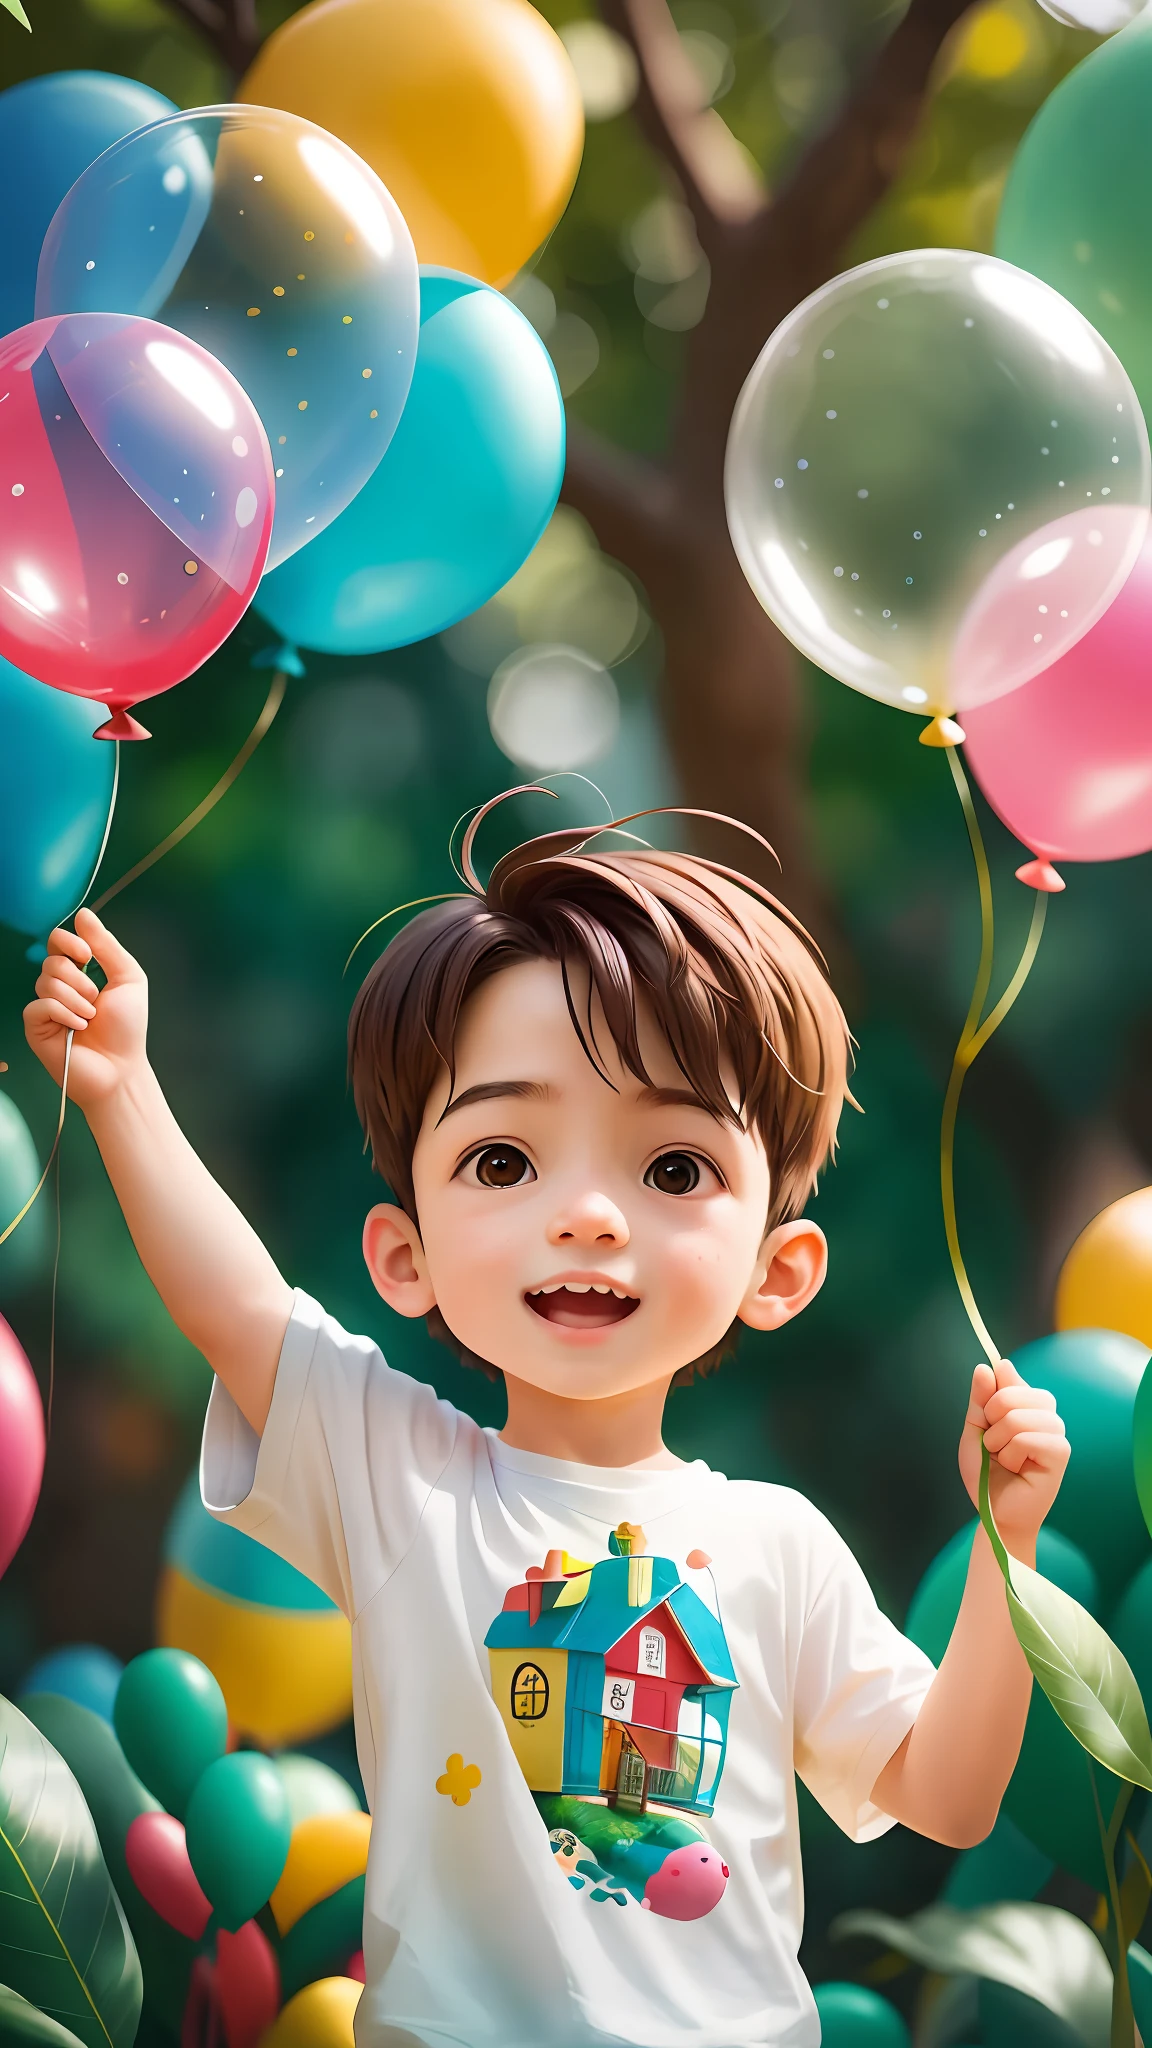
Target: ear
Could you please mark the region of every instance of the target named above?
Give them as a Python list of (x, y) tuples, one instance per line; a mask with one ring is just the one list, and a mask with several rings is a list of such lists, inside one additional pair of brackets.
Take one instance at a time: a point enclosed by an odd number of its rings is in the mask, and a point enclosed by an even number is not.
[(376, 1289), (389, 1306), (410, 1319), (426, 1316), (435, 1305), (435, 1299), (417, 1226), (401, 1208), (390, 1204), (379, 1204), (370, 1211), (365, 1222), (362, 1241), (365, 1260)]
[(751, 1327), (763, 1330), (777, 1329), (798, 1315), (817, 1294), (826, 1276), (828, 1257), (826, 1238), (820, 1227), (804, 1218), (775, 1228), (764, 1240), (748, 1290), (737, 1312), (739, 1319)]

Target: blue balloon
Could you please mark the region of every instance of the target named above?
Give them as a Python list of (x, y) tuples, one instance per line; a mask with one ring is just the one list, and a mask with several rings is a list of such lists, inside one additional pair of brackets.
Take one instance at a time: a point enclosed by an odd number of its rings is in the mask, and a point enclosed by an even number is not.
[(421, 325), (414, 377), (400, 424), (380, 465), (345, 511), (291, 565), (266, 574), (256, 594), (255, 607), (287, 639), (328, 654), (378, 653), (431, 637), (477, 609), (507, 582), (530, 553), (554, 511), (564, 471), (565, 424), (563, 403), (549, 353), (523, 314), (497, 291), (457, 272), (430, 266), (421, 268)]
[(76, 907), (87, 886), (105, 830), (112, 791), (115, 749), (93, 739), (94, 727), (103, 720), (104, 707), (49, 687), (27, 676), (0, 656), (0, 922), (39, 940)]
[(124, 1667), (120, 1660), (104, 1648), (90, 1644), (74, 1644), (57, 1649), (40, 1658), (25, 1675), (20, 1688), (22, 1698), (37, 1694), (50, 1694), (66, 1698), (96, 1714), (111, 1725), (115, 1699)]
[(276, 1554), (240, 1530), (218, 1522), (202, 1504), (198, 1471), (192, 1473), (184, 1486), (165, 1533), (164, 1559), (201, 1585), (232, 1600), (241, 1601), (252, 1606), (294, 1613), (335, 1611), (334, 1604), (318, 1586)]
[(99, 71), (65, 71), (31, 78), (0, 93), (0, 189), (20, 199), (6, 207), (0, 236), (0, 333), (6, 334), (33, 319), (37, 266), (44, 236), (59, 203), (74, 181), (106, 148), (134, 130), (175, 111), (172, 101), (136, 81)]

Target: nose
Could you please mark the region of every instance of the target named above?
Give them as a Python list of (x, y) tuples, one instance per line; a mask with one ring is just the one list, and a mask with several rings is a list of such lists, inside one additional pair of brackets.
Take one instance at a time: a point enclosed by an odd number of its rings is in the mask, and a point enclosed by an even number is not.
[(549, 1242), (555, 1246), (623, 1248), (628, 1243), (630, 1234), (625, 1216), (607, 1194), (596, 1190), (586, 1190), (568, 1200), (552, 1219), (547, 1232)]

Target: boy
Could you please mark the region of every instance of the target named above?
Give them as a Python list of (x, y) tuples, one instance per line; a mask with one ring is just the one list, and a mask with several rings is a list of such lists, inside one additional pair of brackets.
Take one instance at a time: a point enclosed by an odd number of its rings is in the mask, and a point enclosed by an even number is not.
[[(69, 1090), (88, 1118), (141, 1256), (175, 1320), (215, 1368), (201, 1463), (205, 1502), (313, 1577), (353, 1619), (358, 1752), (375, 1815), (365, 1908), (366, 1988), (356, 2025), (360, 2048), (811, 2048), (820, 2028), (800, 1967), (801, 1880), (794, 1770), (851, 1837), (868, 1840), (897, 1821), (958, 1847), (986, 1836), (1018, 1753), (1031, 1689), (989, 1545), (978, 1532), (957, 1627), (939, 1672), (881, 1615), (848, 1549), (807, 1501), (786, 1489), (726, 1479), (665, 1450), (660, 1421), (670, 1385), (718, 1363), (740, 1325), (773, 1330), (801, 1311), (823, 1283), (827, 1245), (802, 1210), (832, 1146), (847, 1086), (848, 1030), (807, 938), (763, 890), (703, 860), (651, 851), (608, 852), (569, 832), (516, 848), (481, 887), (464, 852), (469, 895), (415, 916), (374, 965), (351, 1014), (350, 1070), (367, 1141), (394, 1198), (369, 1212), (363, 1249), (378, 1292), (506, 1385), (509, 1419), (499, 1434), (480, 1429), (292, 1289), (180, 1134), (147, 1063), (145, 975), (90, 911), (54, 936), (26, 1016), (29, 1041), (55, 1077), (74, 1029)], [(982, 1431), (992, 1457), (993, 1504), (1008, 1549), (1029, 1563), (1068, 1456), (1052, 1400), (1004, 1367), (977, 1366), (959, 1456), (975, 1498)], [(99, 995), (82, 969), (93, 955), (108, 978)]]

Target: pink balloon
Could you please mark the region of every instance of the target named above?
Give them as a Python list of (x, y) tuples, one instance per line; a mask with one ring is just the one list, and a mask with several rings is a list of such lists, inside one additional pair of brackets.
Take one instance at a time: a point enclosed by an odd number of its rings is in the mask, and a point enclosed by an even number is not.
[(280, 2009), (280, 1974), (278, 1961), (267, 1938), (255, 1921), (249, 1921), (232, 1934), (222, 1929), (218, 1936), (216, 1984), (227, 2048), (254, 2048)]
[(1148, 512), (1138, 505), (1094, 505), (1081, 508), (1030, 533), (1001, 559), (977, 591), (959, 624), (952, 661), (952, 706), (960, 712), (983, 704), (1017, 687), (1070, 651), (1105, 613), (1127, 580), (1148, 532)]
[(0, 1315), (0, 1575), (6, 1570), (28, 1530), (39, 1494), (44, 1465), (46, 1444), (43, 1408), (39, 1390), (29, 1362), (7, 1322)]
[(965, 714), (966, 757), (989, 803), (1017, 838), (1044, 860), (1094, 861), (1127, 857), (1152, 849), (1152, 540), (1148, 538), (1129, 579), (1107, 612), (1081, 641), (1045, 672), (1013, 693)]
[(108, 705), (114, 714), (103, 737), (147, 737), (124, 709), (187, 678), (218, 648), (246, 610), (265, 565), (273, 517), (274, 480), (266, 435), (251, 401), (229, 371), (189, 338), (143, 318), (90, 312), (38, 320), (0, 340), (0, 653), (40, 682)]
[(200, 1939), (213, 1911), (195, 1876), (187, 1852), (184, 1827), (178, 1819), (156, 1809), (140, 1814), (131, 1822), (125, 1841), (125, 1854), (129, 1872), (139, 1892), (164, 1921), (192, 1940)]

